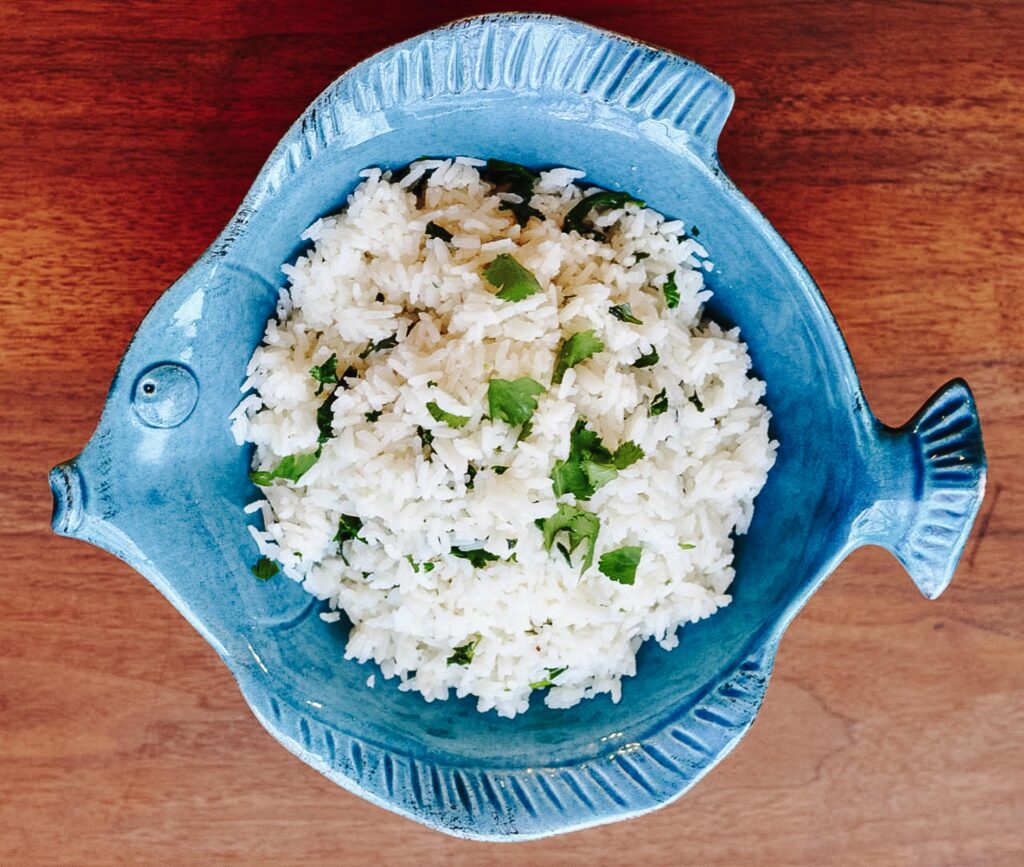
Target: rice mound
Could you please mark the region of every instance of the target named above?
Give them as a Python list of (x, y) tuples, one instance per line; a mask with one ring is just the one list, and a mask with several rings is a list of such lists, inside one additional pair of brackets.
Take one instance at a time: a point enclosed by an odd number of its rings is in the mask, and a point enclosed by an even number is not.
[[(313, 247), (283, 270), (289, 281), (248, 368), (243, 399), (231, 419), (238, 444), (255, 443), (254, 470), (270, 472), (289, 456), (320, 454), (298, 480), (269, 480), (249, 511), (261, 511), (265, 529), (250, 528), (261, 553), (330, 607), (323, 620), (351, 619), (346, 658), (377, 661), (383, 675), (431, 700), (474, 695), (478, 709), (513, 718), (538, 694), (549, 707), (565, 708), (604, 692), (619, 701), (622, 677), (635, 674), (635, 653), (646, 638), (673, 649), (680, 625), (701, 620), (730, 602), (734, 532), (745, 532), (775, 456), (762, 382), (750, 376), (750, 360), (738, 333), (702, 319), (708, 253), (682, 223), (634, 203), (592, 212), (586, 233), (562, 231), (564, 216), (593, 189), (579, 185), (582, 172), (561, 168), (539, 173), (528, 204), (544, 215), (520, 226), (511, 208), (523, 199), (486, 181), (481, 159), (420, 160), (400, 174), (368, 168), (343, 212), (317, 220), (302, 236)], [(631, 440), (644, 456), (616, 473), (587, 499), (553, 492), (552, 468), (570, 456), (570, 433), (581, 418), (611, 452)], [(488, 416), (488, 381), (528, 378), (544, 385), (528, 430)], [(536, 522), (551, 518), (561, 503), (587, 510), (600, 520), (592, 566), (583, 570), (586, 542), (570, 553), (567, 534), (550, 550)], [(503, 253), (533, 273), (542, 290), (519, 301), (502, 300), (483, 272)], [(604, 348), (567, 370), (560, 384), (551, 384), (556, 355), (564, 340), (586, 329), (594, 331)], [(626, 546), (642, 550), (633, 583), (619, 583), (599, 569), (602, 555)], [(310, 374), (336, 358), (338, 383), (325, 385)], [(625, 304), (639, 324), (610, 316), (610, 307)], [(669, 308), (665, 288), (670, 275), (678, 290), (678, 306)], [(338, 542), (339, 524), (354, 518), (359, 529)], [(437, 408), (466, 423), (460, 428), (436, 417)], [(428, 237), (428, 222), (452, 237)], [(654, 349), (657, 363), (633, 365)]]

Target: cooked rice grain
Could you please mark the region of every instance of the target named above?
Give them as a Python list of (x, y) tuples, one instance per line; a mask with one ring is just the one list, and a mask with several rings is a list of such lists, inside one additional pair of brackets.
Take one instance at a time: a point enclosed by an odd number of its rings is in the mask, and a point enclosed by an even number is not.
[[(257, 503), (266, 530), (252, 530), (261, 554), (279, 561), (285, 574), (353, 621), (345, 657), (378, 662), (383, 675), (432, 700), (474, 695), (479, 709), (510, 717), (527, 710), (533, 695), (560, 709), (605, 692), (618, 702), (622, 677), (635, 674), (635, 653), (646, 638), (673, 649), (679, 626), (706, 618), (731, 600), (733, 532), (744, 533), (774, 457), (762, 382), (750, 376), (750, 360), (738, 333), (702, 319), (708, 252), (675, 221), (633, 203), (590, 216), (605, 241), (561, 231), (563, 217), (589, 191), (578, 183), (583, 173), (563, 168), (540, 173), (530, 204), (546, 215), (520, 228), (503, 203), (519, 200), (482, 180), (479, 159), (416, 162), (402, 179), (370, 168), (342, 213), (317, 220), (302, 236), (313, 245), (295, 264), (283, 267), (289, 283), (249, 365), (244, 398), (232, 418), (236, 440), (256, 445), (254, 469), (271, 470), (285, 457), (318, 449), (317, 411), (326, 399), (309, 371), (336, 355), (339, 376), (351, 364), (358, 373), (334, 393), (332, 437), (320, 445), (321, 457), (297, 482), (274, 480)], [(579, 504), (601, 518), (594, 565), (581, 576), (579, 550), (570, 566), (555, 548), (548, 552), (535, 522), (557, 511), (550, 475), (554, 461), (568, 456), (570, 430), (581, 417), (611, 450), (631, 439), (646, 455)], [(529, 436), (517, 444), (518, 428), (487, 417), (487, 380), (525, 377), (544, 384)], [(505, 252), (534, 274), (544, 291), (517, 302), (499, 300), (482, 272)], [(550, 385), (556, 353), (564, 337), (592, 329), (606, 348), (567, 371), (560, 385)], [(598, 557), (622, 546), (643, 547), (633, 585), (617, 583), (598, 570)], [(333, 542), (343, 514), (362, 519), (357, 540)], [(449, 552), (480, 547), (499, 558), (478, 568)], [(459, 430), (433, 417), (429, 402), (469, 421)], [(669, 310), (662, 286), (673, 271), (681, 300)], [(615, 319), (608, 308), (628, 303), (639, 325)], [(424, 235), (429, 221), (452, 233), (451, 242)], [(395, 336), (398, 345), (359, 357), (370, 344)], [(660, 361), (642, 369), (631, 364), (654, 348)], [(471, 644), (471, 661), (450, 663), (454, 650)], [(663, 391), (669, 409), (651, 416), (651, 405)], [(434, 438), (426, 448), (418, 428)]]

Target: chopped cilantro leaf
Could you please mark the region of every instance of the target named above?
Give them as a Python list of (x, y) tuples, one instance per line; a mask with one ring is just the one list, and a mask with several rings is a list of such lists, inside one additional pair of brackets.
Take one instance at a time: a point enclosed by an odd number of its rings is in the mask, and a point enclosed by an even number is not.
[(692, 225), (690, 232), (691, 236), (695, 238), (700, 236), (700, 231), (698, 226)]
[(541, 680), (529, 684), (531, 689), (541, 689), (551, 687), (556, 685), (553, 680), (566, 671), (568, 667), (561, 667), (559, 668), (546, 668), (547, 673), (547, 677)]
[(447, 665), (467, 665), (472, 661), (475, 650), (481, 639), (478, 637), (462, 645), (454, 648), (452, 655), (447, 658)]
[(642, 448), (632, 441), (627, 441), (618, 448), (613, 455), (612, 462), (616, 469), (620, 470), (625, 469), (643, 458), (645, 454)]
[(319, 459), (322, 451), (319, 447), (315, 452), (306, 454), (288, 456), (282, 459), (276, 467), (269, 471), (254, 471), (250, 473), (250, 478), (256, 485), (263, 486), (270, 485), (274, 479), (285, 479), (296, 483)]
[(269, 579), (279, 573), (280, 569), (277, 563), (265, 557), (261, 557), (251, 569), (252, 574), (257, 578), (264, 581)]
[(696, 392), (688, 398), (689, 400), (695, 407), (699, 412), (705, 412), (705, 407)]
[(538, 174), (520, 164), (498, 159), (488, 159), (486, 166), (480, 174), (488, 181), (496, 186), (504, 186), (508, 188), (507, 192), (512, 192), (524, 198), (531, 194), (535, 183), (538, 178)]
[(366, 359), (371, 353), (381, 351), (387, 349), (395, 348), (398, 344), (398, 336), (396, 334), (383, 339), (377, 342), (369, 341), (366, 348), (357, 356), (361, 359)]
[(333, 429), (333, 405), (338, 395), (337, 389), (334, 389), (318, 408), (316, 414), (316, 421), (319, 433), (317, 443), (322, 444), (335, 436)]
[(468, 462), (465, 484), (467, 490), (472, 490), (475, 485), (475, 478), (478, 473), (478, 468), (473, 464)]
[(491, 379), (488, 384), (488, 402), (490, 419), (500, 419), (514, 426), (528, 423), (537, 407), (536, 397), (545, 390), (543, 385), (528, 377), (524, 377), (512, 381), (497, 379)]
[(563, 543), (560, 542), (556, 544), (556, 547), (563, 556), (567, 564), (572, 568), (572, 562), (570, 553)]
[(622, 304), (611, 306), (609, 312), (617, 319), (631, 324), (642, 325), (642, 321), (633, 314), (629, 303)]
[(427, 384), (426, 382), (427, 387), (436, 387), (438, 384), (438, 382), (433, 380), (428, 380)]
[(630, 585), (634, 584), (636, 571), (641, 557), (642, 550), (641, 546), (625, 546), (603, 554), (599, 560), (599, 570), (612, 580), (622, 584)]
[(574, 206), (568, 213), (564, 219), (562, 229), (567, 233), (574, 230), (582, 234), (594, 230), (585, 226), (585, 221), (594, 210), (607, 210), (621, 207), (630, 203), (643, 207), (645, 203), (626, 193), (622, 192), (603, 190), (587, 196)]
[(544, 219), (543, 212), (533, 207), (529, 203), (530, 196), (526, 196), (521, 202), (502, 201), (499, 206), (499, 210), (508, 210), (513, 214), (520, 228), (525, 228), (530, 218)]
[(581, 543), (587, 547), (581, 570), (581, 575), (592, 565), (600, 524), (599, 516), (578, 507), (565, 504), (560, 504), (555, 514), (540, 520), (539, 525), (543, 533), (545, 549), (549, 551), (560, 533), (565, 532), (568, 536), (568, 551), (571, 555)]
[(452, 241), (453, 237), (451, 232), (431, 220), (426, 224), (425, 231), (425, 235), (429, 238), (433, 239), (438, 238), (447, 243)]
[(315, 396), (320, 396), (326, 384), (338, 383), (337, 366), (338, 358), (336, 353), (333, 353), (328, 360), (321, 365), (317, 365), (311, 368), (310, 374), (313, 379), (320, 383)]
[(635, 262), (639, 262), (645, 259), (649, 258), (650, 254), (644, 251), (635, 252), (634, 256)]
[(590, 461), (585, 461), (581, 465), (586, 477), (590, 491), (594, 491), (608, 483), (617, 477), (617, 472), (615, 468), (611, 466)]
[(687, 543), (679, 542), (678, 547), (682, 550), (691, 550), (696, 548), (696, 545), (692, 543)]
[(497, 159), (488, 159), (486, 167), (480, 172), (483, 178), (505, 192), (511, 193), (521, 198), (521, 203), (504, 201), (499, 205), (500, 209), (512, 212), (520, 228), (524, 228), (532, 216), (544, 220), (544, 214), (530, 205), (535, 183), (538, 178), (538, 174), (519, 164)]
[(561, 383), (567, 370), (604, 349), (604, 344), (596, 335), (595, 330), (586, 330), (575, 334), (561, 343), (556, 358), (552, 380), (553, 384)]
[(375, 422), (379, 420), (382, 415), (382, 410), (374, 410), (364, 414), (364, 418), (369, 422)]
[(339, 520), (338, 530), (332, 541), (339, 542), (339, 550), (342, 543), (353, 540), (366, 541), (359, 537), (358, 533), (363, 528), (363, 521), (357, 516), (348, 515), (342, 514)]
[(428, 573), (432, 571), (435, 567), (435, 564), (431, 562), (418, 563), (413, 559), (411, 555), (406, 555), (406, 558), (415, 573), (419, 573), (421, 570)]
[(533, 273), (524, 267), (510, 254), (505, 253), (498, 256), (486, 266), (483, 273), (488, 282), (500, 290), (495, 294), (499, 299), (509, 301), (520, 301), (543, 290)]
[(662, 287), (665, 295), (667, 307), (671, 309), (678, 306), (680, 299), (679, 291), (675, 281), (676, 272), (673, 271), (668, 274)]
[(494, 466), (490, 469), (497, 475), (503, 475), (510, 468), (506, 466)]
[(555, 462), (551, 475), (555, 497), (571, 492), (580, 500), (589, 499), (596, 490), (616, 477), (618, 470), (624, 469), (644, 457), (644, 451), (632, 441), (625, 442), (613, 453), (605, 447), (596, 433), (587, 429), (585, 420), (580, 419), (570, 434), (570, 451), (567, 459)]
[(469, 422), (469, 417), (456, 415), (442, 410), (436, 402), (431, 401), (426, 404), (426, 407), (432, 417), (437, 421), (445, 423), (451, 427), (457, 429), (464, 427)]
[(434, 439), (433, 433), (420, 426), (417, 426), (416, 432), (423, 446), (427, 447), (431, 445)]
[(665, 388), (663, 388), (655, 397), (652, 402), (650, 408), (650, 416), (656, 416), (665, 413), (668, 408), (668, 401)]
[(493, 562), (501, 559), (496, 555), (481, 549), (465, 549), (454, 547), (451, 550), (451, 555), (461, 559), (468, 560), (474, 568), (483, 568), (489, 562)]
[(640, 355), (632, 364), (633, 367), (638, 368), (644, 368), (652, 366), (658, 363), (659, 357), (657, 350), (652, 345), (650, 352)]

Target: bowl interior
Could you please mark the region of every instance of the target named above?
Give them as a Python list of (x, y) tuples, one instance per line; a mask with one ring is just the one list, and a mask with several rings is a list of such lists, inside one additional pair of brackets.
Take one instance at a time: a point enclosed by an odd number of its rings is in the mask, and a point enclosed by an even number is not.
[[(194, 431), (195, 440), (188, 493), (191, 519), (204, 530), (207, 564), (211, 555), (220, 568), (206, 580), (221, 582), (217, 619), (266, 669), (280, 694), (290, 696), (328, 726), (415, 756), (429, 753), (440, 762), (508, 767), (546, 766), (579, 761), (642, 737), (691, 705), (716, 678), (740, 662), (758, 636), (774, 625), (835, 553), (835, 530), (843, 521), (841, 465), (834, 455), (849, 438), (850, 373), (835, 363), (839, 334), (785, 247), (724, 179), (681, 145), (678, 132), (652, 121), (638, 131), (635, 120), (592, 105), (496, 95), (466, 103), (436, 101), (429, 109), (398, 111), (361, 143), (325, 148), (249, 213), (204, 289), (204, 308), (188, 361), (203, 386)], [(759, 497), (750, 533), (737, 539), (734, 603), (707, 621), (682, 628), (680, 647), (669, 654), (648, 643), (641, 649), (637, 677), (626, 680), (619, 705), (602, 696), (567, 710), (550, 711), (540, 703), (514, 721), (477, 713), (472, 699), (429, 703), (383, 679), (376, 667), (343, 660), (346, 623), (325, 624), (315, 614), (324, 608), (288, 579), (257, 582), (248, 571), (257, 554), (245, 528), (244, 505), (258, 495), (246, 479), (251, 452), (233, 444), (226, 417), (238, 402), (245, 365), (274, 306), (282, 262), (294, 260), (302, 248), (298, 236), (315, 218), (341, 208), (365, 166), (402, 166), (423, 153), (498, 157), (537, 167), (564, 165), (584, 169), (590, 182), (636, 194), (658, 210), (697, 226), (716, 266), (707, 279), (715, 294), (709, 313), (721, 322), (739, 324), (758, 375), (766, 380), (779, 459)], [(375, 689), (364, 685), (369, 674), (377, 673)], [(152, 556), (161, 572), (170, 567)]]

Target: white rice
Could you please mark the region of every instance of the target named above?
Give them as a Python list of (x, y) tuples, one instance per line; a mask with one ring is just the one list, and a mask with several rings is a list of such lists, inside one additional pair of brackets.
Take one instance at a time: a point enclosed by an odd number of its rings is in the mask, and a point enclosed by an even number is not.
[[(332, 438), (323, 443), (320, 459), (297, 481), (275, 480), (256, 504), (266, 529), (252, 532), (261, 553), (353, 622), (345, 657), (379, 664), (381, 673), (429, 700), (476, 695), (478, 710), (510, 717), (527, 710), (533, 696), (558, 709), (605, 692), (618, 702), (622, 677), (635, 674), (635, 653), (646, 638), (673, 649), (680, 625), (699, 621), (731, 601), (733, 531), (744, 533), (774, 457), (762, 382), (749, 376), (750, 360), (737, 332), (702, 320), (707, 250), (683, 233), (687, 225), (633, 204), (590, 215), (606, 242), (561, 231), (563, 217), (589, 190), (576, 184), (584, 173), (562, 168), (542, 173), (530, 204), (546, 215), (520, 228), (501, 201), (517, 201), (480, 178), (481, 160), (420, 160), (400, 182), (377, 169), (367, 169), (345, 212), (318, 220), (302, 235), (314, 245), (296, 264), (282, 268), (290, 281), (248, 367), (245, 397), (232, 417), (236, 440), (256, 444), (254, 469), (271, 470), (287, 455), (313, 453), (318, 447), (317, 410), (325, 400), (309, 371), (337, 354), (339, 375), (351, 363), (359, 373), (334, 398)], [(575, 497), (555, 497), (550, 476), (554, 462), (569, 454), (569, 432), (581, 417), (611, 451), (631, 439), (646, 455), (578, 505), (601, 519), (594, 564), (581, 575), (582, 545), (570, 566), (556, 550), (547, 551), (535, 523)], [(530, 436), (517, 443), (519, 428), (487, 417), (488, 380), (525, 377), (543, 384)], [(482, 272), (500, 253), (510, 253), (537, 277), (544, 291), (517, 302), (500, 300)], [(551, 385), (555, 354), (564, 337), (594, 329), (605, 349), (567, 371), (561, 385)], [(616, 583), (599, 570), (598, 557), (623, 545), (643, 548), (634, 585)], [(453, 547), (484, 549), (500, 558), (479, 568), (449, 553)], [(333, 542), (342, 514), (362, 520), (358, 541)], [(433, 418), (427, 404), (471, 420), (459, 430)], [(669, 310), (661, 287), (674, 271), (681, 302)], [(617, 320), (608, 307), (628, 302), (641, 326)], [(368, 344), (394, 335), (399, 345), (358, 358)], [(429, 220), (452, 232), (452, 242), (424, 237)], [(631, 363), (654, 347), (661, 360), (640, 370)], [(474, 645), (471, 662), (449, 663), (456, 647)], [(669, 411), (651, 416), (650, 405), (664, 388)], [(434, 435), (429, 449), (420, 441), (418, 426)], [(427, 175), (419, 204), (412, 188)]]

